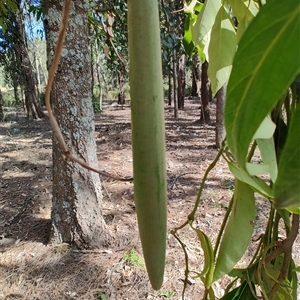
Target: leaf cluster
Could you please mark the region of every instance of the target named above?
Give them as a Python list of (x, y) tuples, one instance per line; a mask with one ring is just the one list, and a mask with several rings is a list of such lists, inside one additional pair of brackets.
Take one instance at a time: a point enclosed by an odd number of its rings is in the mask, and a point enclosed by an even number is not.
[[(300, 71), (300, 44), (294, 41), (299, 40), (300, 32), (299, 22), (300, 8), (297, 0), (292, 0), (284, 4), (280, 1), (269, 1), (263, 5), (259, 2), (248, 0), (231, 1), (207, 0), (203, 6), (196, 1), (191, 1), (185, 10), (190, 19), (185, 35), (186, 51), (192, 53), (196, 48), (200, 57), (209, 60), (209, 74), (215, 94), (222, 85), (228, 83), (225, 110), (225, 127), (227, 136), (217, 157), (208, 169), (204, 178), (193, 210), (184, 226), (188, 224), (195, 230), (204, 253), (205, 263), (202, 271), (197, 274), (206, 287), (205, 299), (215, 299), (212, 283), (227, 274), (235, 278), (222, 299), (257, 299), (261, 294), (263, 299), (297, 299), (297, 284), (296, 267), (292, 258), (292, 247), (299, 229), (300, 199), (300, 146), (299, 142), (300, 112), (298, 83)], [(194, 227), (193, 222), (207, 176), (221, 155), (227, 161), (230, 170), (235, 178), (235, 190), (214, 247), (205, 233)], [(248, 267), (241, 269), (234, 269), (250, 244), (255, 224), (256, 198), (257, 193), (269, 201), (270, 208), (269, 217), (265, 232), (258, 240), (257, 250)], [(279, 223), (281, 219), (284, 223), (286, 234), (285, 239), (279, 241)], [(178, 234), (181, 227), (174, 230), (175, 237), (180, 241)], [(189, 274), (187, 253), (182, 243), (185, 252), (187, 265), (186, 273)], [(239, 278), (241, 283), (236, 284)]]

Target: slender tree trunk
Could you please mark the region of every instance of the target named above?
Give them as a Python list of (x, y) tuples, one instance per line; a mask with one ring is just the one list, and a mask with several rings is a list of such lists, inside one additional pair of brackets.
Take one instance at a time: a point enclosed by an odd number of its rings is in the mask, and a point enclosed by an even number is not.
[(22, 98), (22, 94), (21, 96), (21, 100), (19, 96), (18, 88), (20, 84), (19, 80), (18, 82), (19, 74), (18, 76), (17, 72), (14, 72), (12, 79), (13, 85), (14, 94), (14, 98), (17, 104), (20, 104)]
[(90, 54), (91, 58), (90, 60), (91, 76), (91, 89), (92, 99), (94, 99), (94, 87), (95, 83), (94, 68), (94, 63), (95, 59), (94, 56), (93, 45), (91, 41), (90, 43)]
[(176, 51), (174, 48), (173, 53), (173, 86), (174, 98), (173, 96), (174, 104), (174, 117), (177, 118), (178, 118), (178, 94), (177, 77), (177, 58)]
[(210, 98), (210, 84), (207, 72), (208, 70), (208, 62), (206, 61), (202, 64), (201, 81), (201, 107), (200, 122), (206, 124), (210, 123), (210, 112), (209, 103), (211, 99)]
[(125, 104), (125, 100), (124, 87), (124, 80), (123, 73), (122, 71), (118, 71), (117, 75), (118, 85), (118, 104), (123, 105)]
[(220, 88), (216, 95), (217, 102), (216, 105), (216, 136), (215, 140), (217, 149), (218, 148), (220, 148), (223, 140), (224, 140), (226, 133), (225, 134), (224, 119), (224, 111), (226, 95), (226, 90), (227, 86), (226, 84)]
[[(39, 66), (36, 54), (34, 54), (35, 67), (36, 71), (37, 88), (38, 99), (40, 99), (40, 94), (41, 94), (40, 90), (41, 86), (40, 74), (39, 70)], [(36, 47), (35, 49), (37, 50)]]
[[(96, 153), (94, 117), (91, 94), (91, 75), (87, 20), (88, 7), (86, 1), (74, 0), (72, 4), (63, 54), (55, 78), (51, 95), (54, 113), (68, 146), (75, 155), (94, 167), (98, 168)], [(108, 239), (107, 231), (102, 214), (102, 192), (100, 179), (98, 175), (84, 169), (76, 163), (64, 160), (57, 140), (54, 136), (53, 141), (53, 193), (51, 218), (52, 222), (52, 231), (50, 239), (56, 243), (66, 242), (80, 248), (97, 247), (106, 243)], [(47, 46), (48, 62), (53, 61), (53, 53), (59, 30), (57, 16), (61, 15), (62, 8), (61, 3), (55, 0), (44, 0), (44, 4)]]
[(180, 109), (184, 109), (184, 105), (185, 89), (186, 82), (185, 75), (185, 63), (186, 57), (185, 59), (185, 54), (182, 54), (179, 60), (178, 67), (178, 108)]
[(45, 116), (41, 107), (37, 94), (32, 65), (29, 56), (27, 46), (26, 36), (24, 24), (22, 14), (22, 1), (19, 0), (18, 4), (19, 10), (17, 17), (17, 21), (19, 29), (19, 39), (15, 46), (16, 53), (20, 63), (22, 75), (22, 81), (24, 88), (25, 98), (25, 102), (28, 118), (30, 114), (34, 118), (42, 118)]
[(200, 91), (201, 85), (201, 63), (197, 52), (193, 57), (192, 77), (192, 83), (191, 96), (194, 97), (199, 97), (200, 100), (201, 95)]
[(0, 89), (0, 121), (2, 122), (4, 121), (4, 117), (3, 104), (3, 98), (1, 88)]
[[(99, 97), (100, 110), (102, 111), (103, 94), (103, 89), (101, 84), (100, 73), (100, 66), (97, 61), (96, 65), (96, 69), (97, 83), (99, 87), (100, 90)], [(104, 83), (105, 85), (105, 82)]]
[[(171, 106), (172, 104), (174, 95), (173, 90), (173, 80), (172, 69), (171, 67), (169, 68), (168, 81), (168, 87), (169, 85), (168, 94), (168, 105)], [(172, 63), (170, 60), (170, 66), (171, 64)]]

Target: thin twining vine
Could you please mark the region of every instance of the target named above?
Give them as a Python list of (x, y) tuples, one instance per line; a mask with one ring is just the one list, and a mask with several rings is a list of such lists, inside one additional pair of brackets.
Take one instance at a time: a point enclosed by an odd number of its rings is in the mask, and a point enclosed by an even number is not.
[(111, 178), (115, 180), (122, 181), (132, 181), (133, 177), (125, 177), (125, 178), (110, 174), (102, 170), (95, 169), (87, 164), (82, 160), (73, 155), (70, 150), (67, 146), (60, 129), (58, 124), (53, 114), (50, 103), (50, 93), (55, 75), (57, 70), (61, 55), (61, 53), (64, 42), (68, 21), (70, 8), (72, 1), (70, 0), (66, 0), (63, 7), (62, 15), (62, 19), (61, 23), (57, 42), (55, 48), (54, 58), (51, 66), (49, 72), (48, 80), (45, 92), (45, 100), (47, 111), (48, 111), (49, 119), (55, 135), (63, 152), (63, 158), (73, 161), (77, 163), (86, 169), (97, 173), (100, 175)]

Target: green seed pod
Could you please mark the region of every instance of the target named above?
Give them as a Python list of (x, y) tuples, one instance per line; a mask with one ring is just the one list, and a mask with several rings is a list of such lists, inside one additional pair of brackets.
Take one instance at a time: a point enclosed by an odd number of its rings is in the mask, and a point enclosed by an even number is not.
[(132, 134), (134, 185), (134, 195), (139, 229), (147, 271), (153, 288), (157, 290), (162, 286), (165, 262), (167, 211), (166, 173), (165, 164), (165, 139), (164, 116), (163, 81), (162, 73), (158, 5), (157, 1), (149, 0), (128, 0), (128, 19), (130, 70), (130, 86), (132, 122)]

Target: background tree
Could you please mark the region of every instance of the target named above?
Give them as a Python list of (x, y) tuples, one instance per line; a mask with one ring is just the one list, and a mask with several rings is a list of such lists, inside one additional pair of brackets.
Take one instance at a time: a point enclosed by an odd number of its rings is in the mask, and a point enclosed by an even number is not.
[[(91, 78), (90, 59), (87, 22), (88, 6), (86, 1), (72, 1), (68, 29), (61, 59), (54, 82), (51, 95), (54, 113), (68, 146), (74, 153), (88, 164), (97, 168), (96, 147), (94, 139), (94, 127), (91, 92)], [(51, 239), (57, 243), (66, 242), (79, 247), (96, 247), (107, 242), (107, 234), (101, 208), (102, 198), (101, 183), (98, 175), (83, 168), (76, 163), (64, 160), (57, 139), (53, 138), (53, 193), (51, 218), (52, 222), (52, 232)], [(62, 7), (56, 0), (42, 2), (44, 9), (48, 59), (49, 65), (53, 59), (54, 49), (58, 34), (61, 19), (56, 17), (61, 15)]]
[(220, 88), (216, 95), (216, 128), (215, 143), (217, 148), (221, 148), (222, 143), (225, 138), (226, 133), (225, 135), (224, 118), (224, 111), (226, 95), (226, 87), (227, 89), (226, 83), (224, 86)]
[(0, 121), (4, 121), (4, 117), (3, 106), (3, 98), (1, 88), (0, 89)]
[(209, 104), (211, 99), (210, 88), (210, 82), (208, 76), (208, 62), (206, 61), (202, 63), (201, 76), (201, 105), (200, 122), (206, 124), (210, 123), (210, 113)]
[[(14, 85), (15, 93), (15, 97), (17, 94), (17, 83), (19, 79), (23, 88), (25, 97), (24, 101), (28, 116), (32, 116), (34, 118), (40, 118), (45, 117), (39, 101), (31, 62), (28, 51), (27, 40), (23, 16), (24, 3), (21, 1), (16, 1), (16, 10), (6, 10), (2, 22), (4, 24), (5, 32), (2, 27), (2, 36), (5, 38), (2, 42), (2, 55), (6, 55), (6, 58), (12, 58), (14, 61), (7, 60), (6, 69), (9, 69), (7, 64), (15, 62), (17, 64), (13, 67), (10, 67), (11, 71), (10, 74)], [(10, 51), (11, 55), (7, 55)], [(11, 51), (15, 52), (12, 55)]]
[(118, 104), (124, 105), (125, 101), (125, 84), (128, 83), (128, 52), (127, 29), (127, 5), (124, 1), (115, 0), (94, 5), (91, 9), (89, 19), (91, 31), (91, 37), (97, 45), (98, 49), (105, 54), (105, 63), (108, 73), (111, 73), (110, 80), (112, 85), (117, 88), (118, 93), (117, 94)]

